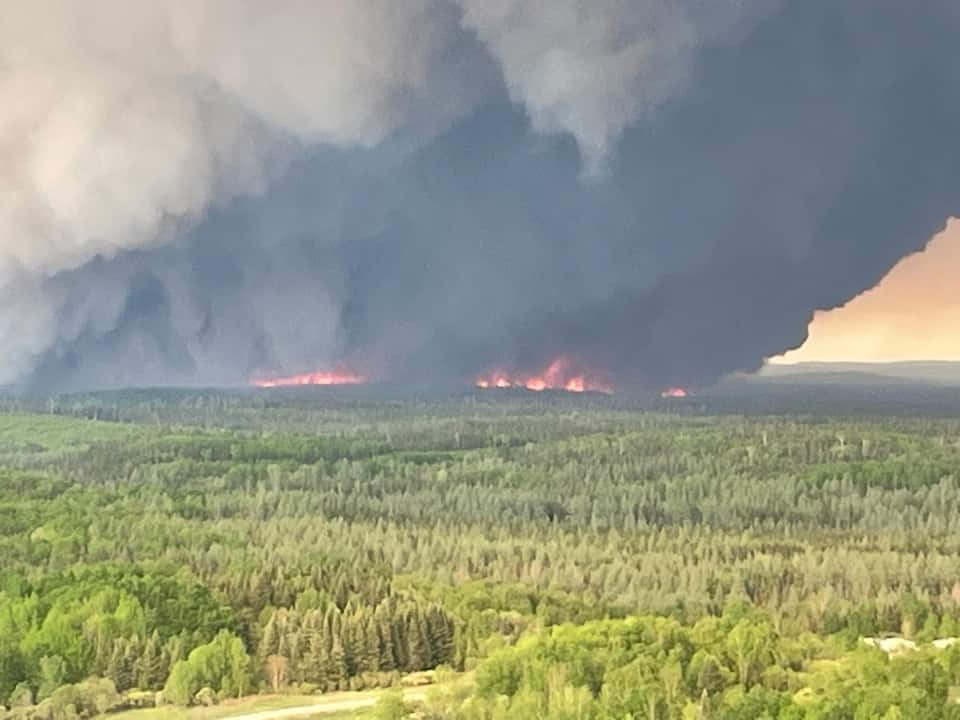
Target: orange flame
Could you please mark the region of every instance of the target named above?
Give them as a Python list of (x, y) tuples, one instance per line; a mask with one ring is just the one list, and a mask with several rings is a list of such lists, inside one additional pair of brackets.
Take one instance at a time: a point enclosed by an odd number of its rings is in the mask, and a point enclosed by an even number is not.
[(584, 392), (585, 388), (585, 383), (583, 377), (576, 377), (568, 380), (563, 388), (569, 392)]
[(578, 371), (566, 357), (559, 357), (549, 364), (542, 372), (535, 374), (511, 374), (502, 370), (493, 370), (475, 379), (475, 386), (482, 389), (495, 388), (524, 388), (528, 390), (538, 392), (546, 390), (563, 390), (574, 393), (582, 393), (587, 391), (609, 393), (613, 392), (611, 386), (595, 377)]
[(365, 377), (349, 371), (322, 371), (318, 372), (306, 373), (284, 377), (261, 377), (252, 379), (251, 384), (257, 387), (266, 388), (296, 386), (332, 386), (361, 384), (368, 381)]
[(661, 392), (661, 398), (683, 398), (688, 397), (689, 393), (686, 389), (678, 387), (671, 387)]

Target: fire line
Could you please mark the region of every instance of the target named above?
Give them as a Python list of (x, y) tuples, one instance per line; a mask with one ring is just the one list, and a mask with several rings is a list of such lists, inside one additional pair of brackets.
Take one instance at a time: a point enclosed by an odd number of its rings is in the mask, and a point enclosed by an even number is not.
[(321, 371), (282, 377), (256, 377), (251, 380), (251, 384), (257, 387), (264, 388), (300, 386), (331, 386), (363, 384), (367, 381), (365, 377), (348, 371)]
[(596, 377), (593, 373), (583, 372), (574, 366), (569, 359), (560, 356), (539, 373), (511, 373), (501, 369), (492, 370), (476, 378), (474, 382), (475, 386), (482, 389), (507, 388), (525, 389), (537, 392), (548, 390), (560, 390), (573, 393), (594, 392), (613, 393), (612, 386)]

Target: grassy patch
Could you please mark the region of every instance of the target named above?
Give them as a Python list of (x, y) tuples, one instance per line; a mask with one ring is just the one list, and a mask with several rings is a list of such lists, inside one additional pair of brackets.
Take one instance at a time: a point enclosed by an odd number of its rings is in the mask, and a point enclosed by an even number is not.
[(128, 425), (50, 415), (0, 415), (0, 455), (16, 452), (29, 454), (71, 449), (82, 449), (94, 443), (122, 439), (140, 431), (138, 428)]
[(374, 712), (372, 708), (367, 708), (358, 710), (324, 713), (317, 714), (304, 719), (305, 720), (369, 720), (374, 718)]

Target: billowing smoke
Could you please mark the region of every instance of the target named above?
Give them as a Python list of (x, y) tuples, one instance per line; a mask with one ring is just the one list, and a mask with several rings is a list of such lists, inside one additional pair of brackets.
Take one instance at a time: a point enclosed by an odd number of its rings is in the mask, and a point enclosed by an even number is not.
[(539, 368), (560, 354), (615, 378), (618, 385), (703, 383), (801, 343), (812, 310), (838, 305), (872, 284), (903, 255), (920, 248), (960, 205), (960, 152), (953, 136), (960, 123), (960, 55), (953, 48), (960, 17), (951, 0), (909, 4), (893, 0), (550, 0), (356, 0), (352, 2), (213, 0), (152, 2), (37, 0), (3, 9), (0, 38), (0, 382), (22, 381), (44, 389), (166, 383), (236, 383), (258, 370), (292, 373), (344, 364), (380, 379), (463, 379), (490, 367)]
[(756, 12), (765, 8), (757, 0), (688, 0), (684, 2), (602, 0), (549, 3), (524, 0), (462, 0), (465, 26), (475, 30), (501, 64), (510, 98), (523, 105), (534, 129), (545, 133), (570, 132), (576, 138), (588, 171), (598, 171), (621, 132), (645, 114), (683, 86), (698, 48), (732, 33), (745, 19), (754, 20)]

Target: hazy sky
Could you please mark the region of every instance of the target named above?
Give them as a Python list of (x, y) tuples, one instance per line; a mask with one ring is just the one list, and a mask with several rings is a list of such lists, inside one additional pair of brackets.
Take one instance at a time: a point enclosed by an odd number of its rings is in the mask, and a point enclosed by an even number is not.
[(960, 229), (960, 220), (952, 219), (943, 232), (935, 236), (925, 251), (906, 257), (875, 287), (835, 310), (818, 312), (811, 323), (809, 339), (799, 348), (773, 360), (774, 362), (843, 361), (960, 360)]

